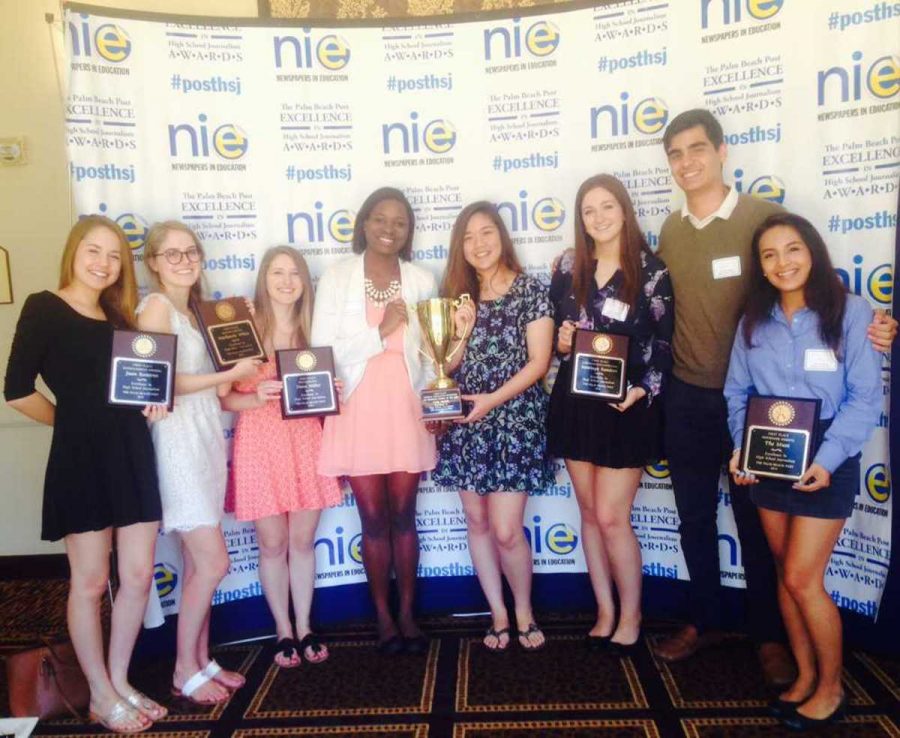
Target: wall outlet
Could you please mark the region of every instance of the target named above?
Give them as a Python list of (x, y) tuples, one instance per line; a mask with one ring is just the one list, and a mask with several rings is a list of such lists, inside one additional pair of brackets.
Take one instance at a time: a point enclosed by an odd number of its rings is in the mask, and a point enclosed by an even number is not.
[(20, 165), (26, 162), (25, 142), (24, 137), (0, 137), (0, 166), (7, 166)]

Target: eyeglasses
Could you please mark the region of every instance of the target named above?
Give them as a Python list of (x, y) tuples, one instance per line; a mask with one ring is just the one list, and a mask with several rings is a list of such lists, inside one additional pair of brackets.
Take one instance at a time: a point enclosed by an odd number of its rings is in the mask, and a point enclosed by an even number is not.
[(196, 263), (200, 261), (202, 253), (197, 247), (191, 247), (184, 251), (176, 249), (168, 249), (162, 252), (155, 254), (154, 257), (163, 256), (170, 265), (179, 265), (185, 256), (190, 263)]

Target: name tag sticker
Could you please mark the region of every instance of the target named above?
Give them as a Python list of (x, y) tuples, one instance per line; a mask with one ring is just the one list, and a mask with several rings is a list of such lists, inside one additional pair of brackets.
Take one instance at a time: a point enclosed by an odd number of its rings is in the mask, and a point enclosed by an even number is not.
[(838, 368), (838, 362), (832, 349), (806, 349), (804, 359), (804, 371), (816, 371), (835, 372)]
[(630, 307), (628, 304), (613, 298), (607, 298), (604, 302), (601, 312), (602, 315), (613, 320), (624, 321), (627, 317)]
[(736, 277), (741, 275), (741, 263), (740, 256), (732, 256), (715, 259), (712, 262), (713, 279), (718, 279)]

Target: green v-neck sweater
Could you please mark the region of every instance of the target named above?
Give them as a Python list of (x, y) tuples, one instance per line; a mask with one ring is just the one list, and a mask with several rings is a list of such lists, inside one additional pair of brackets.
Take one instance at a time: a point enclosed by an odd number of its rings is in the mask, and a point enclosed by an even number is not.
[[(741, 193), (734, 211), (727, 220), (718, 217), (699, 231), (678, 209), (669, 215), (661, 230), (658, 254), (668, 267), (675, 295), (675, 328), (673, 341), (674, 375), (682, 381), (705, 388), (720, 389), (724, 386), (728, 363), (737, 325), (742, 314), (747, 294), (752, 235), (759, 224), (770, 214), (784, 210), (776, 204)], [(740, 258), (740, 275), (714, 279), (713, 261), (736, 256)]]

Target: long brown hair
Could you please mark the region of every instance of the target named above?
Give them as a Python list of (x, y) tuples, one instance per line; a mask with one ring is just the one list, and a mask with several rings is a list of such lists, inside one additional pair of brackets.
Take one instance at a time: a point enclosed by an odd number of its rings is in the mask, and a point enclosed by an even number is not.
[(622, 209), (625, 218), (620, 236), (620, 261), (623, 277), (620, 299), (632, 307), (639, 289), (641, 274), (641, 252), (651, 253), (637, 221), (633, 204), (625, 187), (615, 176), (600, 173), (585, 180), (578, 189), (575, 202), (575, 263), (573, 273), (573, 290), (578, 308), (586, 308), (590, 289), (594, 281), (594, 242), (586, 230), (582, 213), (582, 203), (588, 192), (598, 188), (606, 189), (616, 200)]
[[(203, 282), (202, 261), (206, 256), (201, 243), (195, 232), (188, 225), (176, 220), (168, 220), (153, 224), (148, 231), (145, 241), (145, 262), (152, 258), (159, 258), (161, 245), (170, 232), (177, 231), (188, 234), (193, 240), (194, 244), (200, 253), (201, 271), (200, 276), (190, 289), (189, 298), (189, 305), (193, 306), (203, 300), (204, 289)], [(158, 287), (163, 288), (157, 270), (150, 269), (148, 264), (148, 271), (151, 279)]]
[(99, 303), (110, 323), (119, 328), (129, 328), (135, 326), (135, 310), (138, 300), (138, 294), (132, 254), (126, 235), (118, 224), (105, 216), (95, 214), (84, 217), (74, 224), (68, 235), (61, 259), (59, 285), (59, 290), (67, 287), (74, 280), (74, 260), (78, 247), (91, 231), (97, 228), (106, 228), (115, 235), (119, 243), (120, 265), (120, 273), (116, 282), (103, 290), (99, 298)]
[(267, 274), (275, 258), (281, 255), (286, 255), (292, 260), (299, 273), (302, 286), (302, 294), (292, 307), (291, 323), (294, 328), (291, 339), (291, 347), (296, 348), (308, 348), (314, 297), (314, 290), (308, 266), (304, 258), (296, 248), (282, 245), (270, 248), (264, 254), (260, 263), (257, 275), (254, 298), (256, 310), (255, 321), (265, 345), (267, 339), (272, 339), (275, 322), (271, 299), (267, 289)]
[(804, 297), (807, 307), (818, 315), (820, 323), (820, 338), (837, 356), (841, 356), (841, 343), (843, 332), (843, 320), (847, 299), (847, 289), (833, 268), (826, 244), (816, 228), (807, 219), (792, 213), (776, 213), (767, 217), (754, 232), (752, 242), (752, 253), (749, 271), (749, 291), (744, 313), (743, 334), (744, 343), (749, 349), (755, 326), (769, 320), (772, 308), (780, 299), (780, 293), (766, 278), (762, 269), (760, 254), (760, 241), (769, 230), (780, 226), (794, 229), (811, 254), (811, 268), (804, 290)]
[(494, 204), (487, 201), (477, 201), (466, 206), (457, 216), (451, 234), (448, 260), (441, 288), (441, 295), (454, 298), (467, 292), (476, 302), (480, 299), (480, 284), (475, 269), (466, 261), (464, 253), (464, 239), (469, 220), (477, 213), (484, 214), (491, 220), (498, 230), (501, 246), (500, 260), (505, 267), (517, 274), (523, 272), (507, 229)]

